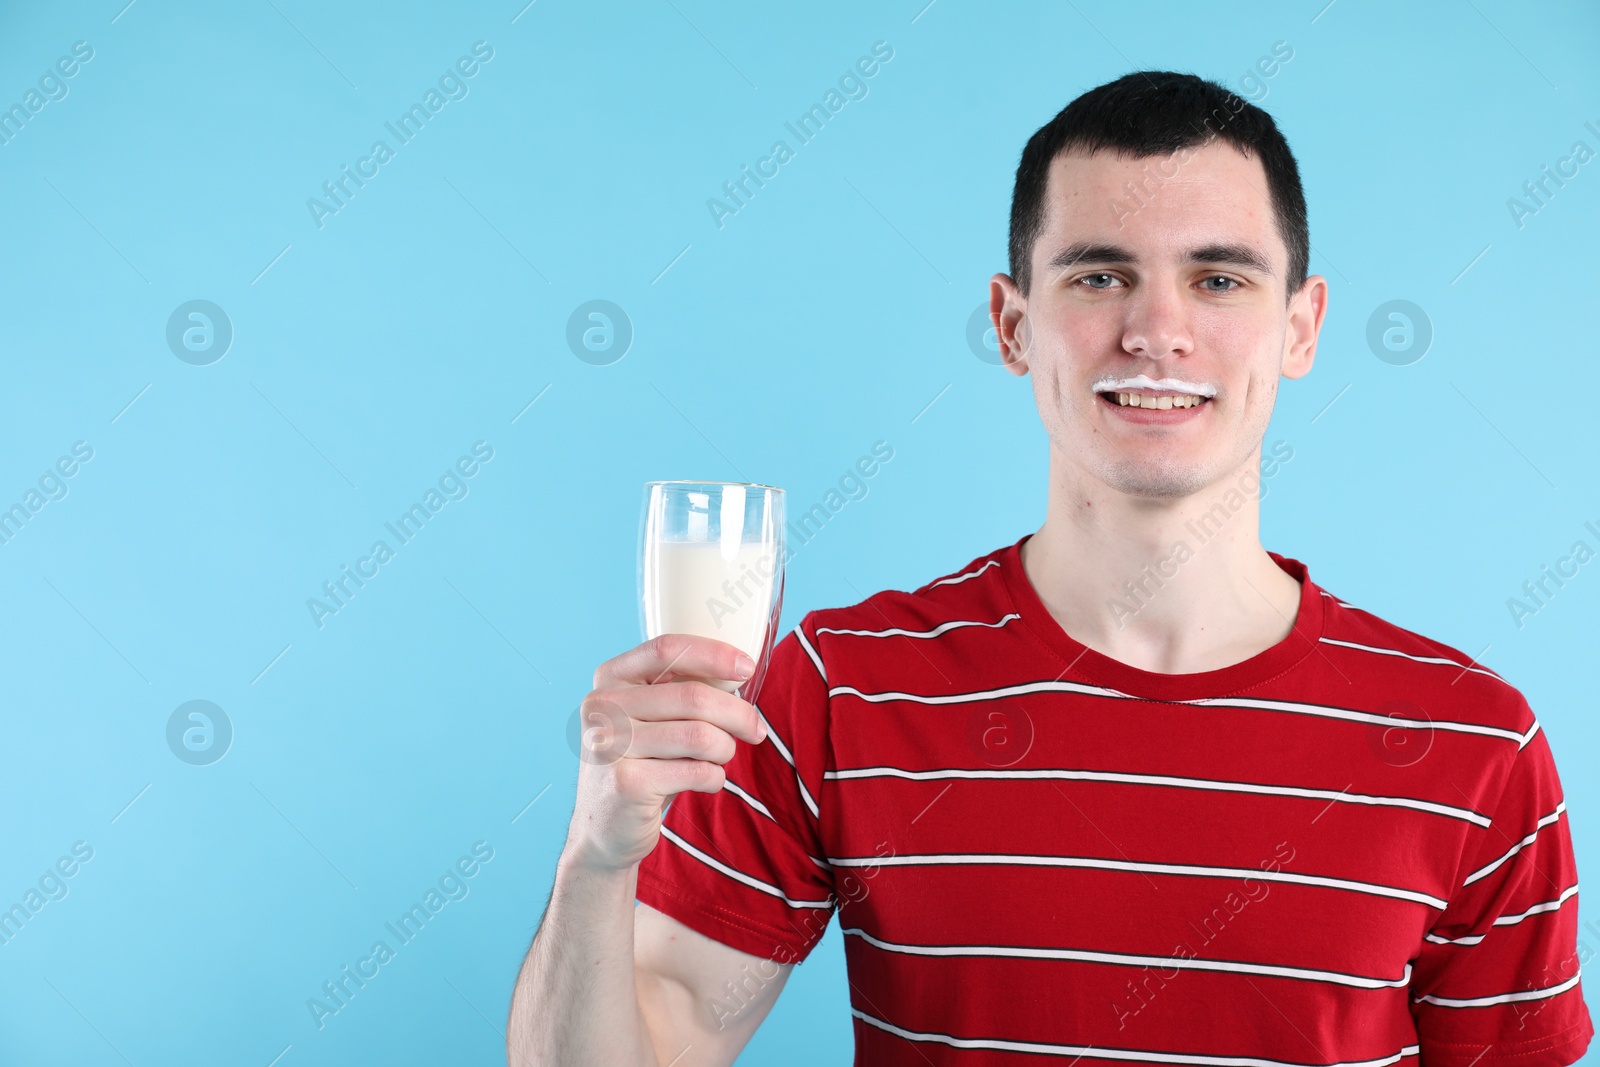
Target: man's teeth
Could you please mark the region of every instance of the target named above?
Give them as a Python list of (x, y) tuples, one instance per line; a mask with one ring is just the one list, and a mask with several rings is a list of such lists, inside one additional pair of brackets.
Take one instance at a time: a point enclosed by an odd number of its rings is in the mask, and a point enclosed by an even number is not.
[(1136, 393), (1114, 393), (1117, 403), (1122, 406), (1132, 406), (1163, 410), (1174, 408), (1188, 408), (1201, 403), (1205, 398), (1189, 395), (1168, 395), (1154, 396)]

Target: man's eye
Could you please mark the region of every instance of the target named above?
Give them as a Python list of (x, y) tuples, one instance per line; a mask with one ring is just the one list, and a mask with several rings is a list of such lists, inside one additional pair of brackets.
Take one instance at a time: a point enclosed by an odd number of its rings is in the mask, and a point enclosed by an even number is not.
[[(1212, 292), (1228, 292), (1238, 287), (1239, 283), (1235, 280), (1224, 276), (1213, 276), (1204, 280)], [(1212, 286), (1209, 283), (1218, 283), (1226, 283), (1226, 287)]]
[(1117, 280), (1114, 276), (1108, 273), (1101, 272), (1085, 276), (1078, 280), (1082, 283), (1089, 283), (1088, 287), (1092, 289), (1101, 289), (1110, 288), (1109, 284), (1096, 284), (1097, 281), (1102, 281), (1107, 283), (1111, 283)]

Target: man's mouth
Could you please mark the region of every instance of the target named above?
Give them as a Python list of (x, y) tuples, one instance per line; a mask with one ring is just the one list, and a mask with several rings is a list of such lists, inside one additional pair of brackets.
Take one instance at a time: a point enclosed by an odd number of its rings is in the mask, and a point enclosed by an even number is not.
[(1122, 407), (1135, 407), (1156, 410), (1165, 410), (1195, 407), (1208, 402), (1209, 398), (1180, 393), (1145, 391), (1124, 392), (1110, 391), (1098, 393), (1101, 398), (1109, 403)]

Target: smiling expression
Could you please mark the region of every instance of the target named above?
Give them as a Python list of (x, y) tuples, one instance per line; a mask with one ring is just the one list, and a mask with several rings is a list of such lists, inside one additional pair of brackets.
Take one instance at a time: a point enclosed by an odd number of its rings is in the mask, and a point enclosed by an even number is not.
[[(1275, 221), (1261, 164), (1223, 142), (1155, 159), (1120, 158), (1114, 152), (1064, 152), (1051, 163), (1042, 232), (1032, 250), (1032, 291), (1024, 298), (1005, 274), (995, 276), (990, 311), (999, 311), (1006, 364), (1015, 374), (1031, 374), (1039, 413), (1058, 455), (1122, 494), (1158, 498), (1188, 497), (1236, 470), (1258, 450), (1272, 413), (1279, 377), (1299, 378), (1310, 370), (1326, 300), (1326, 282), (1314, 276), (1289, 299), (1286, 288), (1288, 252)], [(1151, 189), (1150, 174), (1172, 175)]]

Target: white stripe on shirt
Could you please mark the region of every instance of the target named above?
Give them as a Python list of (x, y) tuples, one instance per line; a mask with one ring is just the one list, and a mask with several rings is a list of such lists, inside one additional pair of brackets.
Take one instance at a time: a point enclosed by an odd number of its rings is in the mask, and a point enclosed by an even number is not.
[(1555, 911), (1559, 910), (1563, 904), (1577, 894), (1579, 886), (1575, 884), (1562, 892), (1558, 898), (1554, 900), (1534, 905), (1525, 911), (1512, 916), (1501, 916), (1494, 921), (1494, 926), (1515, 925), (1534, 915)]
[(894, 636), (902, 636), (912, 638), (935, 638), (951, 630), (966, 627), (996, 628), (1005, 626), (1008, 622), (1021, 618), (1020, 614), (1009, 613), (996, 622), (991, 623), (978, 621), (959, 620), (944, 623), (930, 630), (922, 631), (911, 631), (899, 628), (891, 628), (877, 631), (865, 630), (840, 629), (820, 627), (816, 630), (817, 634), (827, 633), (878, 638)]
[(928, 704), (949, 704), (998, 699), (1041, 692), (1064, 692), (1124, 699), (1138, 699), (1119, 691), (1075, 682), (1052, 681), (1028, 683), (972, 692), (942, 695), (922, 695), (896, 691), (868, 693), (849, 686), (834, 686), (829, 691), (829, 696), (852, 695), (870, 702), (882, 702), (898, 700)]
[(801, 628), (797, 626), (794, 632), (818, 671), (824, 683), (827, 683), (827, 676), (822, 660)]
[(1528, 730), (1521, 738), (1519, 745), (1519, 751), (1529, 743), (1535, 734), (1539, 732), (1540, 728), (1540, 724), (1536, 718)]
[(1366, 645), (1322, 636), (1319, 641), (1338, 646), (1386, 655), (1403, 657), (1418, 662), (1451, 666), (1481, 674), (1501, 681), (1505, 680), (1491, 671), (1466, 664), (1448, 658), (1416, 655), (1392, 649)]
[(796, 781), (802, 799), (814, 817), (820, 817), (819, 807), (805, 786), (791, 752), (781, 739), (758, 705), (753, 704), (759, 717), (767, 730), (767, 741), (773, 745), (783, 759), (794, 769)]
[[(1547, 913), (1559, 910), (1563, 904), (1577, 894), (1579, 886), (1575, 884), (1562, 892), (1555, 900), (1537, 904), (1518, 914), (1500, 916), (1494, 920), (1492, 926), (1504, 926), (1515, 925), (1535, 915)], [(1482, 941), (1486, 935), (1469, 935), (1458, 938), (1444, 938), (1430, 932), (1425, 935), (1425, 940), (1438, 944), (1476, 945)]]
[(1577, 985), (1581, 975), (1581, 970), (1567, 980), (1551, 987), (1497, 995), (1463, 999), (1439, 997), (1427, 994), (1413, 999), (1415, 1003), (1424, 1002), (1443, 1007), (1460, 1008), (1469, 1008), (1544, 999), (1555, 996)]
[[(1503, 738), (1525, 744), (1529, 735), (1495, 727), (1441, 720), (1411, 720), (1334, 706), (1289, 701), (1237, 698), (1165, 699), (1156, 702), (1178, 705), (1218, 707), (1276, 711), (1379, 725), (1389, 728), (1439, 730)], [(833, 686), (828, 696), (851, 695), (870, 702), (904, 701), (934, 705), (953, 704), (1002, 699), (1009, 697), (1049, 692), (1073, 693), (1124, 700), (1151, 700), (1109, 688), (1074, 682), (1056, 680), (1019, 684), (963, 693), (926, 695), (897, 691), (868, 693), (850, 686)]]
[(930, 589), (938, 586), (958, 584), (980, 575), (992, 567), (1000, 567), (999, 561), (991, 559), (982, 566), (972, 571), (932, 582), (926, 588)]
[(697, 859), (716, 870), (741, 883), (782, 900), (786, 904), (795, 909), (831, 909), (834, 904), (833, 898), (823, 901), (797, 901), (790, 898), (778, 888), (735, 869), (715, 859), (688, 843), (664, 824), (661, 828), (661, 834)]
[[(755, 810), (761, 813), (776, 825), (777, 821), (765, 804), (760, 801), (725, 776), (724, 788), (741, 798)], [(832, 871), (829, 865), (808, 853), (807, 858), (814, 864), (822, 869)]]
[(1458, 938), (1450, 939), (1444, 938), (1429, 932), (1424, 939), (1429, 942), (1439, 944), (1476, 945), (1482, 941), (1485, 935), (1469, 935)]
[(1504, 854), (1494, 861), (1468, 876), (1463, 882), (1463, 887), (1472, 884), (1491, 873), (1511, 858), (1522, 849), (1535, 841), (1541, 829), (1557, 821), (1566, 808), (1562, 800), (1552, 813), (1539, 819), (1533, 831), (1514, 845)]
[(1119, 953), (1079, 949), (968, 945), (908, 945), (878, 939), (859, 927), (841, 928), (841, 934), (856, 936), (882, 950), (912, 955), (936, 957), (996, 957), (1059, 960), (1127, 966), (1185, 969), (1258, 975), (1329, 983), (1361, 989), (1402, 988), (1410, 983), (1411, 967), (1407, 962), (1403, 975), (1397, 979), (1382, 979), (1331, 971), (1276, 965), (1172, 956)]
[(998, 1039), (967, 1039), (941, 1033), (910, 1031), (872, 1016), (851, 1005), (853, 1016), (874, 1027), (907, 1040), (934, 1042), (962, 1049), (987, 1049), (1033, 1053), (1064, 1057), (1180, 1064), (1192, 1067), (1386, 1067), (1421, 1051), (1418, 1045), (1407, 1045), (1394, 1054), (1374, 1059), (1326, 1064), (1318, 1064), (1244, 1056), (1222, 1056), (1161, 1052), (1139, 1049), (1084, 1046)]
[(724, 789), (741, 798), (754, 809), (772, 821), (776, 821), (765, 804), (758, 800), (725, 776)]
[(1496, 737), (1523, 743), (1524, 735), (1515, 731), (1476, 724), (1441, 720), (1412, 720), (1336, 707), (1296, 702), (1243, 698), (1207, 698), (1180, 702), (1193, 705), (1234, 707), (1281, 711), (1379, 724), (1389, 728), (1405, 728), (1454, 732)]
[(1418, 891), (1353, 880), (1286, 871), (1183, 864), (1171, 864), (1092, 857), (980, 853), (953, 853), (855, 857), (827, 857), (832, 867), (975, 865), (1015, 865), (1112, 870), (1182, 876), (1221, 878), (1246, 878), (1338, 889), (1418, 903), (1443, 911), (1448, 904), (1446, 900)]
[(915, 780), (960, 779), (1010, 779), (1015, 780), (1048, 779), (1108, 782), (1255, 794), (1288, 796), (1364, 805), (1402, 807), (1463, 820), (1487, 828), (1492, 824), (1489, 818), (1472, 810), (1419, 799), (1360, 794), (1323, 789), (1199, 778), (1069, 769), (941, 769), (914, 771), (885, 766), (825, 771), (824, 777), (838, 780), (893, 777)]

